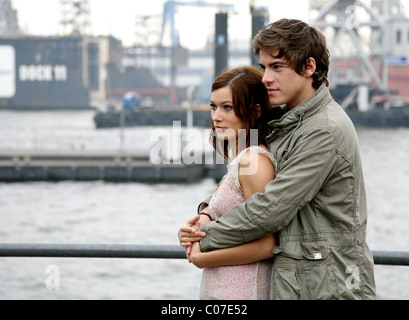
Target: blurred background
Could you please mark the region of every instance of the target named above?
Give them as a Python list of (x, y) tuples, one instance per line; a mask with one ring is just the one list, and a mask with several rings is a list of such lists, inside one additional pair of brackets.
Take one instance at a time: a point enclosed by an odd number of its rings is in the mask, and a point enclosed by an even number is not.
[[(198, 1), (52, 0), (0, 0), (0, 220), (0, 243), (106, 243), (177, 244), (177, 230), (195, 211), (198, 203), (213, 193), (225, 167), (203, 159), (211, 150), (208, 142), (210, 86), (215, 76), (223, 69), (248, 64), (259, 65), (251, 50), (251, 39), (263, 26), (280, 18), (301, 19), (319, 28), (326, 36), (331, 51), (330, 92), (355, 123), (360, 141), (368, 198), (368, 243), (372, 250), (407, 250), (409, 219), (408, 215), (409, 171), (409, 0), (370, 0)], [(172, 260), (32, 259), (0, 258), (0, 299), (195, 299), (198, 295), (201, 272), (186, 262)], [(379, 299), (409, 299), (409, 268), (396, 266), (375, 266)], [(51, 265), (59, 266), (61, 289), (46, 289), (47, 268)], [(161, 165), (152, 165), (152, 151), (160, 136), (172, 141), (157, 156), (163, 160)], [(182, 153), (195, 163), (181, 161)]]

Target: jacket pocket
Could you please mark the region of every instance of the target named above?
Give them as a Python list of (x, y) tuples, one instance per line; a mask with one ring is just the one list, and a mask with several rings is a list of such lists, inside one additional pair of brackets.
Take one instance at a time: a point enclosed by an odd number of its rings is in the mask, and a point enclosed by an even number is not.
[(274, 247), (273, 252), (274, 254), (278, 255), (280, 254), (287, 257), (295, 259), (320, 260), (324, 259), (328, 256), (330, 252), (330, 248), (327, 240), (308, 240), (306, 241), (300, 240), (296, 241), (291, 241), (281, 245)]
[(311, 260), (321, 260), (327, 258), (330, 252), (330, 248), (328, 243), (325, 239), (321, 241), (304, 241), (300, 242), (300, 244), (301, 254), (304, 259)]
[(289, 267), (274, 267), (273, 271), (272, 296), (272, 300), (299, 300), (301, 297), (301, 291), (300, 284), (294, 269)]
[(273, 293), (275, 299), (323, 300), (338, 299), (339, 295), (336, 284), (334, 268), (329, 246), (327, 241), (306, 241), (301, 243), (300, 241), (296, 247), (300, 250), (296, 254), (283, 251), (281, 255), (276, 256), (273, 274)]
[(339, 297), (335, 279), (331, 256), (328, 256), (321, 260), (313, 261), (309, 261), (313, 263), (308, 264), (300, 270), (297, 270), (297, 276), (300, 282), (301, 292), (301, 299), (308, 300), (327, 300), (338, 299)]

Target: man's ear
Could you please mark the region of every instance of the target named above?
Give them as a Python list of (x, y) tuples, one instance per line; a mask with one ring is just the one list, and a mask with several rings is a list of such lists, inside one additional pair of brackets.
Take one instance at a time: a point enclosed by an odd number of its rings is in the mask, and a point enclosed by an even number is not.
[(316, 62), (314, 58), (311, 57), (306, 60), (306, 64), (304, 72), (305, 77), (312, 77), (316, 70)]

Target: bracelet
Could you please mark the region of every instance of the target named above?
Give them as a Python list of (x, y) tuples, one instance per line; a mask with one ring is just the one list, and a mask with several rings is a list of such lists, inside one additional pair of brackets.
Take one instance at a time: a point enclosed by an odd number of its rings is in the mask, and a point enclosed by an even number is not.
[(209, 217), (210, 221), (213, 221), (213, 219), (209, 213), (204, 212), (200, 212), (199, 215), (205, 215)]

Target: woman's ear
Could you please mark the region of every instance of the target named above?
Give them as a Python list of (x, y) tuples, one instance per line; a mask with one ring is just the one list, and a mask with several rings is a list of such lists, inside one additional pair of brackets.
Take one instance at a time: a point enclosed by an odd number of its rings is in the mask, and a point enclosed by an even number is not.
[(308, 77), (312, 77), (316, 70), (316, 62), (314, 58), (311, 57), (307, 59), (306, 62), (304, 73), (305, 76)]
[(260, 118), (262, 112), (260, 104), (256, 104), (254, 107), (257, 119), (258, 118)]

